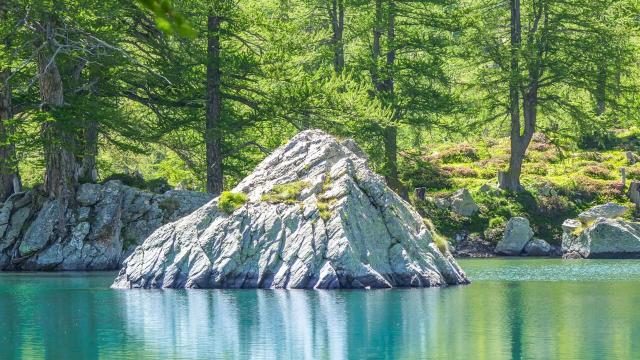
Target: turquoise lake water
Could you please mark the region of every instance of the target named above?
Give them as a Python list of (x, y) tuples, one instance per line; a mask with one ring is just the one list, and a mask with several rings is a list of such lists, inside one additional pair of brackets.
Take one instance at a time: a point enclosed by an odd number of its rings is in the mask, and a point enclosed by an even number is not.
[(240, 290), (109, 290), (114, 273), (0, 273), (0, 358), (105, 359), (137, 358), (170, 359), (242, 358), (251, 359), (379, 359), (613, 359), (640, 359), (640, 260), (604, 260), (570, 261), (542, 259), (492, 259), (459, 261), (473, 281), (472, 285), (439, 289), (401, 289), (368, 291)]

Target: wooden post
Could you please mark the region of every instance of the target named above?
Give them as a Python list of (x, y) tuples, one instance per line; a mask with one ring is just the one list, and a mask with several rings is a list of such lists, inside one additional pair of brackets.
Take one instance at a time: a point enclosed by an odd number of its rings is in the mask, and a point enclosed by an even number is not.
[(640, 181), (634, 180), (630, 182), (630, 185), (627, 194), (630, 200), (630, 201), (636, 205), (636, 209), (640, 209)]
[(631, 151), (626, 151), (625, 154), (626, 157), (629, 165), (632, 165), (636, 163), (636, 158), (633, 152)]

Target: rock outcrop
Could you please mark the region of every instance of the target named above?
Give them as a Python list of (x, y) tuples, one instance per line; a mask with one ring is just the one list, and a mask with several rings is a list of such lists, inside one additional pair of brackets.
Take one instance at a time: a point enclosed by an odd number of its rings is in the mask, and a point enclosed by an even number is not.
[(513, 217), (508, 221), (501, 241), (499, 241), (495, 249), (495, 252), (501, 255), (515, 256), (521, 254), (529, 241), (532, 240), (534, 233), (531, 227), (528, 219), (521, 217)]
[(614, 203), (607, 203), (602, 205), (598, 205), (588, 210), (583, 212), (578, 215), (579, 220), (583, 223), (591, 222), (595, 220), (600, 217), (613, 219), (621, 216), (628, 211), (628, 208)]
[(465, 187), (455, 192), (449, 196), (445, 198), (436, 198), (435, 203), (439, 208), (448, 210), (456, 214), (466, 217), (470, 217), (476, 214), (479, 210), (478, 206), (473, 199), (469, 191)]
[(221, 204), (220, 196), (184, 218), (159, 228), (127, 259), (112, 286), (116, 288), (314, 288), (318, 289), (359, 288), (420, 287), (468, 283), (466, 276), (446, 249), (440, 250), (434, 242), (432, 234), (416, 211), (386, 186), (382, 178), (369, 169), (362, 152), (352, 140), (340, 141), (318, 130), (309, 130), (301, 133), (267, 157), (253, 172), (232, 190), (237, 196), (225, 197), (248, 200), (229, 211), (229, 204)]
[[(76, 193), (75, 204), (61, 214), (58, 200), (52, 200), (35, 190), (12, 195), (0, 208), (0, 270), (113, 270), (118, 268), (126, 256), (149, 235), (163, 224), (177, 219), (200, 207), (211, 199), (210, 195), (188, 191), (168, 191), (163, 194), (154, 194), (126, 186), (118, 181), (110, 181), (102, 185), (89, 183), (80, 185)], [(60, 226), (61, 215), (65, 226)]]
[[(640, 223), (628, 221), (619, 218), (627, 209), (623, 206), (612, 204), (607, 204), (595, 207), (581, 214), (591, 214), (587, 216), (579, 216), (581, 220), (569, 219), (563, 223), (563, 234), (562, 247), (563, 257), (572, 259), (581, 258), (640, 258)], [(594, 219), (593, 214), (600, 215)], [(605, 206), (610, 210), (604, 211)]]

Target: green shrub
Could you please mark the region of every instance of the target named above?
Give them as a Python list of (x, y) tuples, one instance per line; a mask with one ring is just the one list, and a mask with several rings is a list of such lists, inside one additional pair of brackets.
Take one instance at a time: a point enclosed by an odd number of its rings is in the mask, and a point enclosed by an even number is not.
[(288, 183), (275, 185), (268, 193), (262, 195), (261, 200), (264, 201), (274, 203), (282, 203), (293, 204), (297, 202), (300, 194), (303, 190), (309, 186), (308, 182), (302, 181), (297, 181)]
[(603, 166), (597, 165), (594, 165), (587, 167), (584, 169), (584, 173), (590, 177), (598, 179), (609, 180), (613, 179), (614, 178), (611, 173), (610, 170)]
[(109, 176), (103, 180), (103, 184), (109, 181), (114, 180), (119, 180), (125, 185), (142, 189), (146, 189), (144, 178), (139, 174), (134, 174), (116, 173)]
[(228, 191), (224, 191), (220, 196), (218, 202), (218, 208), (229, 215), (239, 208), (248, 201), (248, 196), (243, 193), (236, 193)]
[(488, 224), (488, 228), (493, 229), (500, 228), (504, 228), (505, 225), (507, 221), (507, 219), (501, 216), (497, 216), (490, 219)]
[(447, 173), (454, 177), (469, 178), (473, 178), (478, 177), (477, 171), (467, 166), (458, 166), (446, 165), (441, 168)]
[(442, 162), (447, 163), (453, 163), (472, 162), (480, 160), (477, 149), (471, 145), (466, 143), (460, 143), (462, 144), (453, 145), (438, 154), (438, 158), (442, 160)]
[(442, 254), (445, 254), (448, 250), (449, 246), (448, 242), (446, 238), (434, 231), (432, 231), (433, 240), (436, 245)]
[(165, 178), (158, 178), (154, 179), (146, 180), (139, 174), (131, 174), (117, 173), (109, 176), (102, 181), (103, 184), (109, 181), (114, 180), (119, 180), (125, 185), (143, 190), (150, 191), (156, 193), (163, 193), (171, 189), (171, 187), (168, 182)]
[(329, 210), (330, 204), (329, 202), (318, 201), (317, 204), (319, 211), (320, 218), (324, 221), (328, 221), (330, 219), (331, 215), (331, 211)]
[(437, 164), (424, 158), (419, 154), (406, 153), (400, 160), (399, 167), (399, 175), (402, 183), (411, 189), (423, 187), (431, 189), (446, 189), (451, 187), (452, 183), (450, 179), (451, 175), (444, 170)]

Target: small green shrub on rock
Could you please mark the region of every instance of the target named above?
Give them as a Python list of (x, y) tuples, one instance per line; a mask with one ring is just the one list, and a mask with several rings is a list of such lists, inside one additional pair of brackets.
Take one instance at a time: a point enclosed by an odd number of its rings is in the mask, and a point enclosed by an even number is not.
[(243, 193), (236, 193), (228, 191), (224, 191), (220, 196), (218, 202), (218, 208), (224, 212), (228, 214), (232, 213), (243, 205), (248, 201), (248, 196)]
[(309, 186), (308, 182), (302, 181), (297, 181), (288, 183), (275, 185), (268, 193), (262, 195), (261, 200), (264, 201), (274, 203), (280, 203), (293, 204), (297, 202), (300, 194), (303, 190)]
[(448, 250), (448, 242), (446, 238), (434, 231), (432, 231), (433, 240), (436, 245), (442, 254), (445, 254)]

